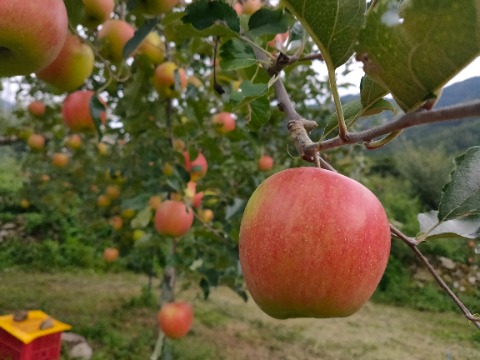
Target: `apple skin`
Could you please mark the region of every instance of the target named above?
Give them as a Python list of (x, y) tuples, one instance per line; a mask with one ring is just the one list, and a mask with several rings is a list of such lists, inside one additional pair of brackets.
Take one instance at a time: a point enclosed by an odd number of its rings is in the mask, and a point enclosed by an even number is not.
[[(161, 64), (156, 68), (152, 81), (155, 88), (160, 95), (169, 98), (174, 98), (179, 96), (181, 91), (185, 89), (187, 85), (188, 80), (186, 76), (184, 68), (179, 68), (175, 63), (167, 61)], [(179, 81), (179, 89), (175, 89), (175, 72), (178, 71)]]
[(91, 29), (95, 28), (109, 19), (111, 15), (114, 10), (115, 4), (114, 0), (83, 0), (85, 11), (85, 15), (86, 15), (84, 23), (85, 26)]
[[(74, 132), (91, 132), (95, 130), (95, 126), (90, 113), (90, 100), (94, 93), (92, 90), (78, 90), (68, 95), (64, 101), (62, 107), (62, 114), (64, 123)], [(106, 120), (106, 112), (103, 112), (100, 117), (103, 124)]]
[(206, 159), (203, 153), (198, 153), (197, 158), (193, 161), (191, 161), (188, 151), (184, 151), (183, 154), (185, 162), (185, 169), (190, 173), (191, 181), (195, 182), (202, 178), (206, 175), (208, 168), (208, 164)]
[(156, 209), (154, 222), (156, 230), (162, 235), (166, 235), (174, 237), (179, 237), (187, 233), (192, 226), (194, 218), (193, 210), (188, 208), (183, 202), (174, 200), (167, 200), (159, 204)]
[(31, 0), (27, 1), (11, 0), (1, 0), (0, 5), (0, 58), (0, 77), (9, 77), (19, 75), (26, 75), (42, 69), (51, 63), (59, 53), (65, 41), (68, 30), (68, 19), (66, 9), (63, 0)]
[(54, 153), (52, 156), (52, 163), (55, 167), (62, 168), (66, 167), (67, 166), (69, 162), (69, 158), (67, 154), (61, 153)]
[(28, 137), (27, 142), (28, 146), (33, 150), (41, 150), (45, 147), (45, 143), (46, 141), (44, 136), (39, 134), (32, 134)]
[(74, 150), (78, 150), (82, 145), (82, 141), (81, 137), (77, 134), (73, 134), (66, 139), (66, 142), (65, 142), (68, 147)]
[(243, 11), (243, 7), (242, 4), (237, 1), (237, 2), (234, 3), (233, 7), (238, 16), (242, 15)]
[(261, 0), (243, 0), (242, 9), (243, 10), (242, 13), (244, 14), (251, 15), (260, 9), (262, 6)]
[(151, 63), (157, 65), (163, 62), (165, 57), (165, 50), (166, 52), (165, 46), (159, 34), (152, 31), (146, 37), (139, 46), (137, 50), (137, 54), (141, 54), (148, 58)]
[(227, 112), (222, 112), (215, 114), (212, 118), (212, 122), (214, 125), (216, 131), (220, 134), (225, 134), (234, 130), (235, 130), (236, 122), (235, 124), (235, 119), (231, 113)]
[(110, 247), (104, 249), (103, 257), (105, 262), (109, 263), (113, 262), (117, 260), (119, 256), (119, 252), (118, 249)]
[(174, 339), (178, 339), (184, 337), (189, 331), (192, 325), (194, 316), (192, 307), (190, 304), (183, 302), (175, 302), (171, 303), (167, 303), (162, 306), (158, 314), (158, 322), (160, 328), (167, 338)]
[(104, 22), (98, 33), (97, 39), (100, 44), (100, 52), (103, 57), (115, 63), (119, 63), (123, 61), (123, 49), (126, 43), (133, 37), (135, 30), (130, 24), (125, 21), (116, 19), (111, 19)]
[(31, 115), (38, 117), (40, 117), (44, 115), (46, 111), (46, 107), (44, 103), (40, 101), (32, 101), (28, 106), (28, 110)]
[(348, 316), (356, 312), (371, 297), (385, 270), (389, 255), (391, 242), (389, 223), (383, 207), (373, 193), (358, 182), (339, 174), (316, 168), (305, 167), (285, 170), (272, 175), (257, 188), (250, 198), (243, 215), (239, 236), (239, 250), (240, 262), (246, 285), (253, 299), (263, 311), (274, 318), (311, 317), (323, 318)]
[(40, 80), (44, 81), (53, 86), (62, 92), (69, 92), (79, 88), (92, 73), (94, 66), (94, 53), (91, 47), (82, 41), (79, 37), (69, 33), (61, 51), (52, 63), (40, 71), (35, 74)]
[(271, 156), (267, 155), (263, 155), (259, 158), (258, 163), (258, 169), (261, 171), (268, 171), (272, 169), (274, 164), (274, 160)]
[(106, 208), (110, 206), (111, 204), (111, 200), (108, 196), (104, 195), (99, 195), (97, 199), (97, 206), (98, 206), (102, 208)]

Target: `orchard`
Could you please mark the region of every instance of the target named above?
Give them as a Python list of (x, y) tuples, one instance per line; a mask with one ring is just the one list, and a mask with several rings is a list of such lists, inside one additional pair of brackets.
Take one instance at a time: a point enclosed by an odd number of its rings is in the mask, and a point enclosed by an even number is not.
[[(131, 271), (149, 275), (149, 292), (154, 278), (161, 282), (153, 317), (158, 335), (151, 359), (169, 358), (170, 344), (195, 334), (197, 298), (209, 299), (216, 288), (226, 287), (245, 301), (252, 299), (262, 311), (275, 319), (348, 317), (358, 312), (375, 294), (398, 289), (398, 278), (413, 282), (412, 267), (429, 273), (436, 292), (465, 318), (472, 332), (480, 328), (478, 290), (470, 276), (458, 286), (440, 267), (439, 256), (458, 258), (458, 269), (474, 272), (480, 264), (480, 139), (451, 151), (421, 145), (430, 130), (454, 125), (479, 129), (480, 99), (439, 107), (445, 85), (480, 55), (480, 2), (472, 0), (284, 1), (252, 0), (47, 0), (23, 1), (5, 0), (0, 3), (0, 96), (15, 105), (8, 115), (0, 112), (0, 146), (5, 164), (11, 158), (18, 172), (6, 191), (0, 185), (0, 225), (15, 223), (15, 233), (0, 229), (0, 245), (10, 249), (4, 254), (49, 244), (49, 262), (38, 263), (48, 270), (69, 266), (111, 272)], [(27, 253), (12, 260), (0, 256), (0, 271), (34, 258)], [(345, 77), (355, 66), (363, 68), (363, 77), (357, 84), (346, 84)], [(459, 143), (468, 132), (450, 131), (449, 140), (460, 133)], [(353, 86), (356, 96), (342, 95)], [(458, 291), (470, 296), (464, 302)]]

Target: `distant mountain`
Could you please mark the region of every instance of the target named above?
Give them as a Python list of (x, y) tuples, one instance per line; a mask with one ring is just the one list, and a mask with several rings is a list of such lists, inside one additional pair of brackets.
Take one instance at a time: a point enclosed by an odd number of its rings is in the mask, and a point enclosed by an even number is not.
[(438, 102), (435, 107), (439, 108), (448, 106), (471, 100), (480, 99), (480, 76), (468, 79), (461, 82), (455, 83), (445, 88)]

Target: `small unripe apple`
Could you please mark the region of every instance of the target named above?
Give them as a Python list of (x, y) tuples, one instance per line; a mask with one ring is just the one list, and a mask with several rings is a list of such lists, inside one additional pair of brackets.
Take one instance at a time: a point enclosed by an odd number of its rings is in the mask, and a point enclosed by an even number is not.
[(60, 52), (53, 62), (35, 74), (39, 79), (53, 86), (63, 92), (73, 91), (83, 85), (85, 81), (92, 73), (94, 65), (94, 54), (92, 48), (77, 36), (72, 34), (68, 34), (67, 38)]
[[(95, 93), (90, 90), (79, 90), (68, 95), (64, 101), (62, 107), (62, 114), (64, 123), (74, 132), (90, 132), (94, 130), (95, 126), (90, 111), (90, 100)], [(103, 124), (106, 120), (106, 112), (102, 112), (100, 119)], [(103, 103), (105, 101), (99, 100)]]
[(274, 164), (274, 160), (271, 156), (267, 155), (263, 155), (259, 158), (258, 163), (258, 169), (261, 171), (268, 171), (272, 169)]
[(29, 208), (30, 206), (30, 202), (26, 199), (21, 199), (20, 204), (21, 207), (25, 209)]
[(97, 199), (97, 205), (102, 208), (106, 208), (106, 207), (110, 206), (112, 200), (105, 195), (99, 195)]
[(242, 13), (244, 14), (251, 15), (260, 9), (262, 6), (261, 0), (243, 0), (242, 9), (243, 10)]
[(109, 150), (108, 145), (103, 142), (101, 142), (96, 145), (98, 153), (102, 156), (104, 156), (108, 155)]
[(123, 210), (122, 211), (121, 216), (125, 219), (130, 219), (134, 217), (135, 215), (135, 210), (131, 208), (127, 208)]
[[(186, 88), (187, 84), (187, 79), (185, 71), (183, 68), (179, 68), (175, 63), (168, 61), (161, 64), (156, 68), (152, 81), (155, 88), (160, 95), (169, 98), (174, 98), (179, 96), (182, 91)], [(177, 81), (177, 77), (178, 79), (178, 84)]]
[(165, 163), (162, 167), (162, 173), (167, 176), (169, 176), (173, 175), (174, 171), (174, 169), (173, 165), (169, 163)]
[(55, 167), (62, 168), (66, 167), (67, 166), (69, 162), (69, 158), (67, 154), (63, 153), (54, 153), (52, 156), (52, 163)]
[(177, 151), (183, 151), (185, 148), (185, 142), (181, 139), (179, 139), (177, 138), (173, 140), (173, 148)]
[(157, 209), (157, 208), (162, 202), (162, 197), (158, 195), (154, 195), (149, 198), (148, 205), (153, 209)]
[(365, 304), (374, 292), (384, 272), (389, 256), (391, 240), (389, 223), (384, 209), (373, 193), (361, 184), (340, 174), (321, 169), (304, 167), (285, 170), (277, 173), (266, 179), (254, 192), (248, 202), (243, 215), (239, 235), (239, 253), (241, 267), (247, 288), (254, 300), (264, 312), (275, 318), (281, 319), (297, 317), (344, 317), (353, 314)]
[(98, 41), (100, 45), (100, 52), (103, 57), (115, 63), (119, 63), (123, 61), (123, 50), (126, 43), (133, 37), (135, 30), (128, 22), (116, 19), (111, 19), (104, 22), (98, 33)]
[(70, 148), (74, 150), (78, 150), (82, 145), (82, 141), (81, 137), (77, 134), (73, 134), (66, 139), (66, 145)]
[(40, 179), (42, 182), (46, 182), (50, 181), (50, 176), (45, 174), (41, 175)]
[(43, 135), (37, 134), (31, 134), (28, 138), (27, 143), (29, 147), (33, 150), (42, 150), (45, 146), (45, 138)]
[(160, 328), (167, 338), (174, 339), (178, 339), (184, 337), (189, 331), (192, 325), (194, 316), (193, 315), (193, 309), (190, 304), (183, 302), (175, 302), (173, 303), (167, 303), (162, 306), (158, 314), (158, 320)]
[(111, 200), (118, 199), (120, 195), (120, 188), (116, 185), (108, 185), (105, 191), (105, 193)]
[(199, 211), (199, 216), (202, 221), (208, 224), (209, 223), (213, 220), (214, 216), (214, 212), (210, 209), (204, 209)]
[(184, 151), (183, 154), (185, 161), (185, 169), (190, 173), (191, 181), (197, 181), (202, 178), (206, 175), (208, 169), (208, 165), (207, 161), (205, 157), (202, 153), (198, 153), (197, 157), (194, 161), (190, 161), (190, 157), (188, 151)]
[(135, 242), (140, 240), (146, 235), (145, 231), (144, 231), (140, 229), (135, 229), (132, 234), (132, 237)]
[(116, 215), (109, 219), (109, 223), (112, 227), (113, 229), (117, 231), (122, 229), (123, 225), (123, 220), (120, 216)]
[(179, 237), (186, 234), (192, 226), (194, 218), (193, 210), (188, 208), (183, 202), (171, 200), (166, 200), (157, 206), (154, 220), (155, 228), (160, 234), (175, 237)]
[(89, 28), (93, 29), (104, 22), (109, 19), (111, 15), (114, 10), (115, 4), (114, 0), (82, 0), (84, 5), (86, 18), (85, 18), (84, 25)]
[(165, 57), (165, 46), (163, 42), (158, 33), (154, 32), (150, 32), (143, 41), (142, 41), (137, 50), (137, 53), (145, 56), (149, 59), (151, 63), (157, 65), (163, 62)]
[(220, 134), (225, 134), (229, 132), (234, 130), (236, 125), (235, 120), (235, 119), (231, 113), (227, 112), (222, 112), (215, 114), (212, 118), (212, 122), (216, 131)]
[(267, 44), (272, 48), (279, 49), (283, 48), (289, 36), (289, 33), (287, 32), (283, 33), (280, 33), (275, 35), (274, 39), (270, 40)]
[(118, 249), (110, 247), (108, 247), (104, 249), (103, 257), (105, 262), (109, 263), (113, 262), (117, 260), (119, 256), (119, 253)]
[(46, 111), (46, 107), (44, 103), (40, 101), (32, 101), (28, 106), (28, 110), (30, 114), (34, 116), (39, 117), (44, 115)]
[(56, 57), (64, 44), (68, 30), (68, 20), (66, 8), (63, 0), (31, 0), (27, 1), (11, 0), (1, 0), (0, 5), (0, 77), (9, 77), (19, 75), (26, 75), (40, 70), (50, 64)]

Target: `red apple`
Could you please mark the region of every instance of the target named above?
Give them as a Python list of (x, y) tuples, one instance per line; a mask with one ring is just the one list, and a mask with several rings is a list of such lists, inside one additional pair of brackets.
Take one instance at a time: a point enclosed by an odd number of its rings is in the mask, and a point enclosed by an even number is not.
[(28, 110), (30, 114), (34, 116), (39, 117), (44, 115), (46, 111), (46, 107), (44, 103), (40, 101), (32, 101), (28, 106)]
[(184, 151), (183, 154), (185, 161), (185, 169), (190, 173), (191, 181), (197, 181), (202, 178), (206, 175), (208, 169), (208, 165), (207, 161), (205, 157), (202, 153), (198, 153), (197, 157), (194, 161), (190, 161), (190, 157), (188, 151)]
[(156, 230), (161, 234), (176, 237), (182, 236), (188, 232), (192, 226), (194, 217), (193, 211), (186, 206), (184, 202), (172, 200), (166, 200), (157, 206), (154, 221)]
[(43, 135), (37, 134), (31, 134), (28, 138), (27, 143), (29, 147), (33, 150), (40, 150), (44, 148), (45, 144), (45, 138)]
[(176, 302), (172, 303), (167, 303), (162, 306), (158, 314), (158, 320), (160, 328), (167, 338), (176, 339), (184, 337), (189, 331), (193, 322), (193, 309), (190, 304), (183, 302)]
[(258, 169), (261, 171), (268, 171), (272, 169), (274, 164), (274, 160), (271, 156), (265, 155), (263, 155), (259, 158), (258, 163)]
[(52, 63), (40, 71), (36, 73), (37, 77), (63, 92), (67, 92), (72, 91), (83, 85), (85, 81), (92, 73), (94, 65), (94, 54), (92, 48), (77, 36), (69, 33), (61, 51)]
[(85, 19), (84, 25), (92, 29), (103, 23), (110, 18), (111, 15), (114, 10), (115, 4), (114, 0), (83, 0), (85, 11), (86, 18)]
[(280, 33), (275, 35), (274, 39), (270, 40), (267, 44), (272, 48), (281, 49), (285, 44), (289, 36), (289, 33), (287, 32), (283, 33)]
[(227, 112), (222, 112), (215, 114), (212, 118), (212, 122), (216, 131), (220, 134), (225, 134), (229, 132), (234, 130), (236, 125), (235, 120), (235, 119), (231, 113)]
[(100, 52), (103, 57), (115, 63), (120, 63), (123, 59), (123, 50), (126, 43), (133, 37), (135, 30), (128, 22), (116, 19), (112, 19), (106, 21), (102, 26), (98, 33), (98, 41), (100, 44)]
[(109, 219), (109, 223), (115, 231), (121, 230), (121, 229), (123, 226), (123, 220), (120, 216), (116, 215)]
[(113, 262), (117, 260), (119, 256), (119, 253), (118, 249), (110, 247), (108, 247), (104, 249), (103, 257), (105, 262), (109, 263)]
[(108, 185), (105, 191), (105, 193), (111, 200), (118, 199), (120, 195), (120, 188), (116, 185)]
[(247, 288), (260, 308), (272, 317), (282, 319), (296, 317), (344, 317), (353, 314), (371, 297), (385, 270), (389, 255), (391, 239), (388, 219), (382, 206), (374, 194), (358, 182), (339, 174), (325, 170), (304, 167), (285, 170), (277, 173), (265, 180), (255, 191), (248, 202), (242, 218), (239, 236), (239, 251), (241, 267)]
[(52, 156), (52, 163), (55, 167), (62, 168), (66, 167), (67, 166), (69, 162), (69, 158), (67, 154), (61, 153), (54, 153)]
[[(95, 128), (93, 120), (90, 111), (90, 102), (91, 98), (94, 94), (94, 92), (90, 90), (81, 90), (74, 92), (67, 96), (63, 103), (62, 109), (63, 121), (73, 132), (86, 132), (93, 131)], [(101, 116), (101, 120), (104, 124), (106, 120), (106, 112), (103, 112)], [(101, 103), (105, 103), (102, 99)]]
[(239, 17), (243, 12), (243, 7), (241, 3), (237, 1), (236, 1), (233, 6), (233, 7)]
[(203, 197), (203, 192), (197, 192), (196, 189), (196, 185), (197, 185), (194, 181), (190, 181), (187, 183), (187, 187), (185, 190), (185, 195), (191, 202), (193, 208), (197, 208), (201, 206), (202, 201)]
[(262, 7), (262, 3), (261, 0), (243, 0), (242, 9), (242, 13), (244, 14), (251, 15), (257, 11)]
[[(168, 61), (159, 65), (156, 69), (152, 80), (153, 84), (157, 91), (160, 95), (165, 97), (170, 98), (178, 97), (182, 91), (186, 88), (187, 84), (187, 79), (184, 68), (179, 68), (175, 63)], [(178, 76), (178, 84), (176, 84), (176, 79)]]
[(26, 1), (12, 0), (1, 0), (0, 5), (0, 77), (7, 77), (19, 75), (27, 75), (33, 72), (40, 70), (50, 64), (56, 57), (60, 51), (66, 39), (68, 28), (68, 20), (65, 6), (63, 0), (30, 0)]

